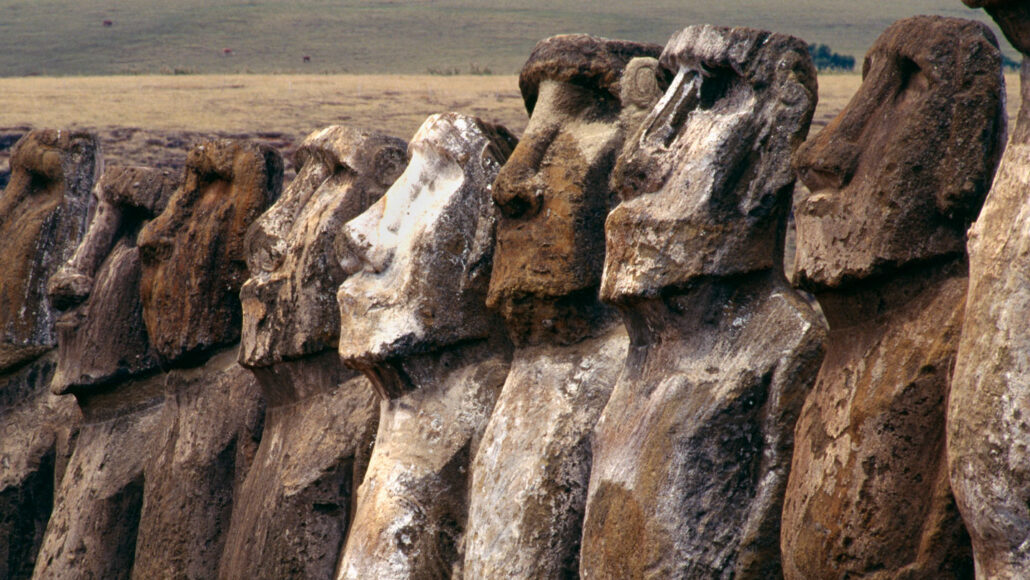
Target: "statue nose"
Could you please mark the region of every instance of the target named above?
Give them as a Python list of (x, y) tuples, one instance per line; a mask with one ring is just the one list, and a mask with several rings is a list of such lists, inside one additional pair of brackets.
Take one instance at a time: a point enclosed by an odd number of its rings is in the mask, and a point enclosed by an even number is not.
[(558, 126), (553, 126), (542, 130), (531, 131), (520, 141), (506, 163), (499, 172), (492, 187), (494, 200), (506, 217), (527, 219), (539, 212), (543, 204), (544, 193), (546, 189), (539, 173), (547, 151), (557, 136)]

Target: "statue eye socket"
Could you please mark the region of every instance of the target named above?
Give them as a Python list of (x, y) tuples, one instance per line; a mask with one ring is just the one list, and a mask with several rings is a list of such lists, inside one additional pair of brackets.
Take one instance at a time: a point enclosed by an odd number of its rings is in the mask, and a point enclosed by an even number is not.
[(908, 101), (925, 93), (929, 90), (931, 84), (930, 79), (916, 62), (908, 58), (902, 58), (899, 63), (899, 70), (901, 78), (901, 83), (898, 94), (902, 101)]

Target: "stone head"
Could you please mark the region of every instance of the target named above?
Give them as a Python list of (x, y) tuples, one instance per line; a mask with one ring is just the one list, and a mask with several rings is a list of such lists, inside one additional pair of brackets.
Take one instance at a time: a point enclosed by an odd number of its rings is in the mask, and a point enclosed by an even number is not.
[(976, 217), (988, 189), (1000, 155), (1004, 131), (1003, 86), (997, 42), (987, 26), (967, 20), (922, 16), (901, 20), (887, 29), (865, 56), (862, 85), (847, 106), (826, 128), (799, 148), (794, 164), (807, 191), (795, 200), (797, 243), (794, 282), (811, 291), (848, 287), (852, 282), (891, 274), (902, 267), (944, 257), (965, 255), (965, 232)]
[(93, 185), (101, 170), (102, 161), (98, 140), (89, 133), (55, 130), (36, 130), (27, 134), (14, 146), (10, 160), (11, 178), (0, 197), (0, 240), (2, 240), (4, 265), (0, 277), (0, 370), (55, 345), (53, 327), (55, 312), (48, 303), (46, 289), (48, 279), (72, 254), (84, 233), (95, 202), (92, 192)]
[(243, 239), (248, 228), (279, 195), (282, 185), (283, 164), (280, 155), (271, 148), (234, 140), (219, 140), (195, 146), (188, 154), (183, 182), (162, 213), (143, 228), (138, 239), (142, 268), (141, 294), (144, 320), (153, 345), (165, 362), (189, 365), (203, 360), (214, 348), (234, 343), (240, 337), (241, 315), (239, 291), (248, 274)]
[(511, 327), (539, 317), (534, 312), (540, 305), (576, 295), (595, 302), (604, 256), (603, 222), (614, 199), (608, 181), (625, 130), (619, 120), (622, 108), (620, 83), (628, 62), (635, 57), (656, 57), (661, 50), (658, 46), (597, 38), (584, 35), (569, 35), (550, 38), (539, 42), (520, 73), (520, 87), (530, 119), (523, 137), (493, 185), (493, 198), (502, 212), (488, 300), (489, 307), (498, 309)]
[(337, 295), (341, 316), (339, 352), (347, 363), (369, 364), (434, 350), (460, 341), (490, 336), (494, 322), (483, 305), (490, 276), (497, 216), (490, 198), (490, 185), (516, 142), (505, 129), (457, 113), (429, 116), (409, 144), (410, 163), (379, 201), (344, 226), (337, 250), (347, 276)]
[(346, 222), (360, 214), (380, 198), (408, 164), (405, 141), (382, 134), (335, 126), (314, 133), (305, 140), (294, 156), (298, 174), (275, 204), (251, 227), (246, 240), (247, 260), (251, 277), (242, 287), (243, 327), (241, 342), (241, 362), (249, 366), (267, 366), (279, 361), (299, 358), (337, 347), (340, 323), (335, 294), (346, 275), (334, 255), (336, 238)]
[(57, 394), (81, 391), (82, 387), (98, 386), (156, 369), (157, 362), (143, 323), (139, 291), (141, 271), (136, 238), (145, 221), (161, 212), (175, 188), (175, 182), (166, 171), (141, 167), (107, 167), (96, 188), (99, 204), (84, 238), (72, 257), (49, 279), (48, 292), (52, 303), (64, 312), (56, 323), (58, 338), (58, 363), (50, 389)]
[(671, 78), (662, 97), (635, 131), (628, 134), (613, 173), (612, 183), (622, 202), (607, 217), (606, 230), (607, 248), (601, 290), (602, 300), (618, 303), (657, 296), (662, 292), (687, 286), (692, 280), (705, 276), (727, 276), (772, 268), (780, 263), (781, 238), (795, 178), (790, 165), (791, 155), (806, 135), (816, 103), (816, 74), (804, 42), (792, 37), (746, 28), (724, 28), (705, 25), (688, 27), (672, 37), (660, 57), (661, 67)]

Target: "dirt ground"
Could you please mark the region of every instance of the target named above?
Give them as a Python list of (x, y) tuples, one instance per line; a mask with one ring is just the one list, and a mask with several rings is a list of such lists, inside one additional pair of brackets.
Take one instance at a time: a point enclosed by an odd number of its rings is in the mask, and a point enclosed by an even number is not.
[[(515, 76), (283, 75), (256, 75), (198, 76), (43, 77), (0, 78), (0, 174), (5, 173), (10, 146), (29, 129), (42, 127), (91, 129), (100, 135), (107, 164), (179, 168), (191, 143), (215, 137), (238, 137), (262, 141), (277, 147), (287, 158), (287, 172), (292, 171), (289, 158), (304, 136), (327, 125), (345, 124), (409, 138), (429, 114), (448, 111), (464, 112), (504, 125), (519, 135), (528, 121)], [(830, 74), (819, 77), (820, 97), (812, 132), (819, 130), (841, 110), (862, 82), (858, 74)], [(1018, 78), (1008, 75), (1010, 116), (1018, 105)]]

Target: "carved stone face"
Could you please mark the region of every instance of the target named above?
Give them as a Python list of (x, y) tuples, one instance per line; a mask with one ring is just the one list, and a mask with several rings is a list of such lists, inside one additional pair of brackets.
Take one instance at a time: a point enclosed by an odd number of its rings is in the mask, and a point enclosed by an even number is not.
[(965, 253), (965, 233), (984, 199), (1000, 154), (999, 137), (1002, 127), (1000, 56), (994, 36), (984, 25), (964, 20), (935, 17), (914, 17), (894, 23), (879, 39), (864, 59), (862, 86), (845, 109), (826, 128), (800, 148), (794, 161), (800, 177), (809, 192), (795, 201), (797, 243), (795, 282), (813, 291), (846, 286), (852, 281), (889, 273), (909, 263)]
[(656, 56), (658, 47), (578, 36), (548, 38), (537, 46), (522, 72), (520, 83), (531, 117), (522, 140), (494, 183), (493, 198), (502, 211), (488, 305), (499, 310), (510, 325), (534, 324), (542, 305), (577, 293), (595, 299), (604, 257), (603, 224), (613, 197), (608, 181), (623, 134), (619, 121), (620, 109), (618, 81), (628, 61), (635, 56)]
[(28, 134), (15, 145), (10, 162), (12, 172), (10, 181), (0, 196), (0, 238), (3, 249), (3, 267), (0, 271), (0, 370), (54, 344), (53, 324), (55, 315), (47, 300), (46, 285), (49, 278), (71, 255), (85, 231), (90, 212), (95, 203), (91, 190), (101, 164), (99, 146), (94, 136), (85, 133), (39, 129)]
[(295, 156), (300, 171), (280, 198), (253, 226), (247, 236), (247, 258), (251, 277), (242, 287), (243, 324), (241, 362), (251, 366), (266, 366), (277, 362), (311, 355), (337, 346), (340, 324), (335, 294), (345, 275), (334, 255), (336, 238), (345, 223), (366, 210), (396, 179), (406, 165), (406, 144), (400, 139), (337, 126), (327, 128), (308, 137)]
[(239, 338), (241, 321), (239, 290), (248, 275), (243, 248), (246, 230), (279, 195), (282, 181), (282, 160), (273, 149), (241, 142), (221, 140), (194, 147), (188, 155), (184, 184), (175, 193), (163, 213), (144, 227), (138, 239), (143, 270), (141, 291), (146, 327), (156, 350), (166, 361), (187, 364), (203, 359), (213, 348), (233, 343)]
[(161, 170), (145, 168), (107, 168), (98, 187), (100, 204), (86, 234), (74, 255), (48, 282), (48, 291), (52, 302), (60, 309), (70, 309), (57, 321), (58, 341), (58, 364), (50, 389), (57, 394), (63, 394), (77, 388), (98, 385), (140, 374), (156, 367), (157, 362), (143, 323), (139, 289), (141, 270), (136, 238), (146, 219), (150, 219), (164, 207), (175, 188), (174, 180)]
[(337, 295), (341, 316), (339, 351), (344, 360), (366, 364), (432, 350), (458, 341), (488, 336), (492, 320), (484, 307), (493, 251), (496, 212), (490, 200), (489, 187), (515, 142), (505, 130), (487, 125), (477, 119), (452, 113), (430, 116), (409, 144), (411, 162), (382, 198), (361, 215), (345, 225), (337, 247), (347, 276)]
[(806, 133), (815, 105), (815, 71), (802, 40), (752, 29), (691, 26), (671, 39), (660, 59), (662, 67), (675, 75), (666, 92), (637, 130), (628, 136), (612, 177), (622, 201), (609, 215), (606, 225), (607, 252), (600, 297), (614, 303), (656, 295), (665, 289), (680, 287), (700, 276), (724, 276), (770, 268), (778, 262), (779, 237), (794, 179), (790, 167), (790, 155)]

